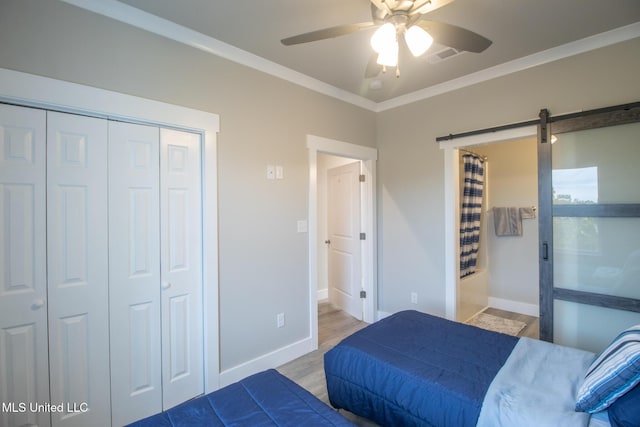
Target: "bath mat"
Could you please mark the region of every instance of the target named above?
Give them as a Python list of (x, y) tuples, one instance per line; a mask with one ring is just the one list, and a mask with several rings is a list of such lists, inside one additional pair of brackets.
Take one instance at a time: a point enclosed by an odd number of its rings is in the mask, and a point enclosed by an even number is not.
[(517, 336), (526, 327), (526, 323), (519, 321), (504, 318), (482, 312), (477, 314), (465, 323), (485, 329), (502, 333), (514, 336)]

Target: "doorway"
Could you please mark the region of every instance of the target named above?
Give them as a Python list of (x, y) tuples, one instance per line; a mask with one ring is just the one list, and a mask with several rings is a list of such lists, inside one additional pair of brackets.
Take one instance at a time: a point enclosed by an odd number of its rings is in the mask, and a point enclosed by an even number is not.
[(377, 150), (372, 148), (320, 137), (307, 135), (307, 145), (309, 153), (309, 296), (311, 335), (316, 347), (318, 340), (318, 300), (324, 298), (324, 293), (318, 291), (320, 282), (326, 280), (327, 272), (326, 256), (322, 257), (326, 252), (327, 231), (322, 226), (326, 209), (321, 210), (321, 200), (323, 187), (320, 181), (319, 156), (330, 156), (334, 158), (341, 158), (343, 163), (359, 162), (364, 180), (361, 184), (361, 217), (360, 231), (364, 240), (360, 241), (361, 259), (360, 269), (361, 283), (360, 288), (364, 293), (362, 320), (370, 324), (376, 320), (377, 294), (376, 232), (375, 199), (375, 165), (377, 158)]
[(319, 235), (323, 234), (322, 228), (326, 228), (324, 242), (326, 250), (319, 250), (319, 265), (318, 294), (326, 292), (328, 301), (337, 308), (344, 311), (358, 320), (362, 320), (364, 300), (360, 296), (362, 284), (360, 225), (361, 221), (361, 199), (360, 190), (361, 162), (349, 158), (320, 154), (318, 158), (319, 207)]
[[(459, 151), (466, 147), (471, 149), (476, 146), (499, 143), (514, 140), (535, 137), (537, 130), (536, 125), (532, 125), (500, 131), (458, 138), (453, 141), (440, 142), (440, 148), (444, 149), (445, 173), (445, 267), (446, 293), (445, 298), (446, 318), (453, 320), (459, 319), (459, 310), (460, 286), (458, 261), (459, 243), (459, 158)], [(527, 303), (514, 306), (498, 306), (497, 308), (528, 314), (532, 311)], [(493, 300), (493, 304), (502, 302)]]

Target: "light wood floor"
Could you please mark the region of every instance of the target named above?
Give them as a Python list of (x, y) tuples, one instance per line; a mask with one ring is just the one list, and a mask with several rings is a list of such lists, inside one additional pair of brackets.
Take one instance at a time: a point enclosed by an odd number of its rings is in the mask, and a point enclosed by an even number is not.
[[(345, 312), (337, 309), (328, 303), (320, 303), (318, 307), (318, 350), (312, 352), (277, 368), (278, 371), (309, 391), (325, 403), (330, 406), (327, 393), (324, 371), (324, 354), (346, 337), (367, 325), (367, 323), (357, 320)], [(341, 409), (340, 413), (357, 425), (363, 427), (372, 427), (377, 425), (369, 421)]]
[[(337, 309), (328, 303), (320, 303), (318, 307), (318, 350), (312, 352), (277, 368), (278, 371), (309, 391), (329, 406), (324, 371), (324, 354), (347, 336), (367, 325), (366, 323), (356, 319), (344, 312)], [(528, 326), (518, 335), (538, 339), (539, 322), (538, 318), (488, 307), (484, 312), (506, 318), (525, 322)], [(373, 427), (378, 425), (366, 419), (357, 416), (341, 409), (340, 413), (359, 427)]]

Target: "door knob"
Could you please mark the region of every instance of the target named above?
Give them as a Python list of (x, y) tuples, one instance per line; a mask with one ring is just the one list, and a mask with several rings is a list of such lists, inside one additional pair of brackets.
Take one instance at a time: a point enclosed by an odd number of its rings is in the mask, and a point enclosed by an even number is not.
[(171, 286), (172, 285), (168, 282), (162, 282), (161, 288), (163, 289), (161, 290), (168, 290)]
[(330, 244), (331, 243), (330, 240), (325, 240), (324, 243), (326, 244)]
[(42, 308), (45, 304), (45, 300), (43, 299), (38, 299), (34, 301), (32, 305), (32, 309), (36, 310)]

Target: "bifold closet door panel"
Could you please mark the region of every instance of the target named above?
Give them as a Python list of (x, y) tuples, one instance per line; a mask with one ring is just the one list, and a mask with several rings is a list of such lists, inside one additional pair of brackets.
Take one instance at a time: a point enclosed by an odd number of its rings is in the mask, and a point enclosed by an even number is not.
[(49, 402), (48, 348), (46, 274), (46, 114), (41, 110), (0, 104), (0, 401), (16, 410), (0, 410), (0, 425), (10, 427), (26, 425), (50, 426), (49, 413), (29, 411), (29, 403)]
[(51, 402), (64, 405), (64, 411), (51, 413), (53, 425), (75, 426), (110, 425), (109, 332), (108, 291), (107, 152), (107, 120), (53, 112), (47, 112), (47, 238), (50, 366)]
[(161, 263), (162, 299), (162, 322), (163, 408), (167, 409), (204, 392), (202, 245), (201, 152), (201, 135), (180, 131), (160, 129), (160, 137)]
[(159, 128), (119, 122), (109, 122), (109, 282), (111, 353), (112, 424), (120, 426), (162, 411), (161, 356), (160, 284)]

